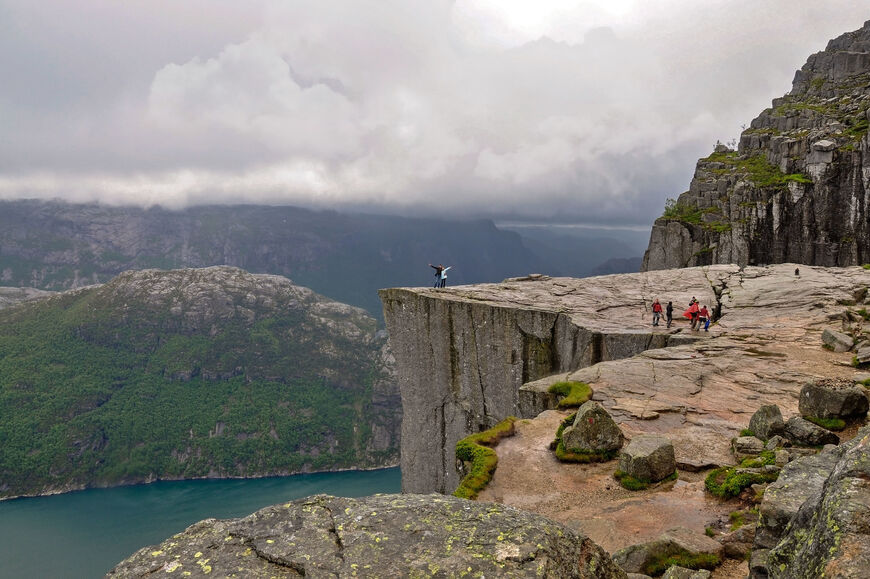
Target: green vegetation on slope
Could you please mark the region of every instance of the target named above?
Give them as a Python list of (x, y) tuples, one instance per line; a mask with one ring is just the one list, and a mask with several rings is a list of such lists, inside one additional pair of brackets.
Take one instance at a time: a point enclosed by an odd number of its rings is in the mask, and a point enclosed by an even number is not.
[(473, 500), (490, 482), (498, 464), (498, 458), (496, 453), (491, 447), (496, 445), (501, 439), (514, 434), (516, 417), (510, 416), (488, 430), (470, 435), (460, 440), (456, 446), (455, 453), (458, 460), (468, 464), (468, 471), (453, 494), (454, 496)]
[(0, 496), (9, 496), (72, 487), (108, 485), (161, 478), (258, 475), (378, 465), (396, 460), (397, 448), (369, 453), (372, 387), (380, 371), (371, 350), (340, 334), (330, 334), (307, 319), (303, 310), (289, 306), (256, 312), (254, 321), (235, 314), (201, 328), (192, 327), (185, 317), (146, 303), (141, 297), (111, 294), (104, 286), (0, 311)]

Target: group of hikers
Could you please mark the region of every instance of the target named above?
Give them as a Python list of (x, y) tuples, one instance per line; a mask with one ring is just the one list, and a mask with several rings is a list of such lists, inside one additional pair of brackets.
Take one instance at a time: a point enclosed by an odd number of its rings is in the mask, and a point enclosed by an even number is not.
[(453, 266), (448, 266), (446, 267), (442, 264), (434, 265), (430, 263), (429, 266), (435, 269), (435, 279), (433, 287), (436, 288), (442, 288), (446, 287), (447, 275), (447, 271)]
[[(693, 296), (689, 303), (689, 307), (684, 311), (683, 316), (691, 320), (691, 330), (700, 330), (702, 326), (705, 332), (707, 331), (711, 322), (711, 315), (705, 304), (701, 306), (696, 298)], [(659, 326), (659, 322), (662, 316), (663, 310), (662, 306), (658, 299), (655, 299), (652, 306), (653, 316), (653, 326)], [(670, 329), (673, 319), (673, 305), (670, 300), (664, 310), (666, 321), (666, 327)]]

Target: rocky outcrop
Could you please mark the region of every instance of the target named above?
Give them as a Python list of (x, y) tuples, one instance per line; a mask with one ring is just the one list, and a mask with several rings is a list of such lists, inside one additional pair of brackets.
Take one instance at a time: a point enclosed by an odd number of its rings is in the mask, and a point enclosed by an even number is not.
[(661, 565), (667, 557), (680, 556), (694, 557), (700, 555), (705, 555), (720, 558), (723, 552), (723, 547), (716, 541), (702, 534), (694, 532), (685, 528), (678, 527), (668, 530), (655, 540), (640, 544), (630, 546), (620, 550), (613, 554), (613, 561), (628, 573), (654, 573), (657, 565)]
[[(459, 480), (454, 457), (455, 442), (510, 415), (535, 416), (554, 402), (545, 392), (554, 379), (573, 379), (593, 385), (595, 401), (601, 403), (628, 436), (651, 429), (667, 433), (674, 442), (677, 461), (684, 465), (728, 464), (732, 459), (728, 441), (747, 425), (747, 416), (764, 404), (779, 404), (788, 414), (797, 412), (797, 395), (802, 385), (829, 372), (850, 372), (840, 367), (830, 368), (808, 353), (822, 352), (818, 336), (835, 319), (842, 319), (847, 306), (870, 282), (870, 272), (861, 268), (835, 269), (804, 267), (800, 279), (793, 276), (794, 265), (758, 267), (716, 266), (577, 279), (545, 278), (442, 289), (406, 288), (381, 291), (403, 402), (402, 488), (410, 492), (452, 492)], [(693, 296), (711, 307), (717, 320), (704, 340), (678, 315), (671, 329), (651, 327), (652, 300), (673, 301), (678, 312)]]
[[(767, 492), (761, 507), (761, 522), (766, 526), (765, 545), (771, 545), (771, 551), (761, 554), (753, 575), (762, 578), (766, 573), (772, 578), (807, 579), (821, 577), (866, 577), (870, 564), (870, 530), (866, 524), (870, 515), (870, 490), (867, 483), (870, 472), (870, 429), (865, 426), (853, 440), (829, 452), (824, 452), (816, 457), (803, 458), (782, 472), (790, 474), (784, 481), (782, 477)], [(780, 532), (780, 539), (774, 546), (770, 540), (772, 522)], [(770, 508), (786, 497), (788, 502), (781, 510)], [(775, 487), (777, 492), (768, 497)]]
[(582, 534), (542, 517), (501, 505), (477, 503), (457, 498), (414, 495), (380, 495), (357, 500), (320, 495), (266, 508), (240, 519), (202, 521), (157, 545), (144, 548), (112, 569), (106, 577), (128, 578), (167, 573), (198, 576), (283, 577), (431, 577), (553, 577), (603, 579), (625, 579), (625, 573), (614, 564), (608, 554)]
[(0, 287), (0, 309), (6, 308), (21, 302), (48, 297), (56, 292), (45, 291), (33, 288)]
[(812, 55), (795, 76), (790, 94), (776, 100), (742, 132), (736, 151), (720, 145), (709, 157), (699, 160), (689, 190), (667, 205), (664, 215), (655, 221), (642, 269), (651, 270), (718, 263), (757, 264), (790, 262), (820, 265), (852, 265), (870, 262), (870, 142), (868, 136), (870, 97), (870, 21), (860, 29), (830, 41), (825, 51)]

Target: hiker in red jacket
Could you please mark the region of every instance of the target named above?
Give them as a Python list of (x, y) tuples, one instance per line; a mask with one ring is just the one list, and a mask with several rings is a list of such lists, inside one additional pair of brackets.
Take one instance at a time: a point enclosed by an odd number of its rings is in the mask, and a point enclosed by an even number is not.
[(684, 317), (690, 318), (691, 322), (690, 326), (692, 330), (695, 330), (698, 323), (699, 309), (698, 302), (693, 298), (688, 309), (683, 313)]
[(659, 322), (662, 312), (662, 307), (658, 299), (655, 299), (652, 306), (653, 316), (653, 321), (652, 326), (658, 326)]
[(708, 310), (705, 305), (700, 308), (699, 314), (699, 321), (698, 328), (699, 330), (702, 323), (704, 326), (704, 331), (708, 331), (710, 323), (710, 315)]

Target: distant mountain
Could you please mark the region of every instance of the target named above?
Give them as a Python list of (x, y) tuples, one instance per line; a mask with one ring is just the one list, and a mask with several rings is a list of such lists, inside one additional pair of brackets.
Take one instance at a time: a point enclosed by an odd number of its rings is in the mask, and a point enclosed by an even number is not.
[(273, 475), (305, 471), (392, 465), (398, 461), (401, 406), (386, 347), (386, 336), (363, 310), (332, 301), (276, 275), (253, 275), (234, 267), (152, 271), (126, 272), (104, 285), (70, 291), (0, 309), (0, 497), (63, 491), (78, 488), (178, 478)]
[(214, 265), (233, 265), (255, 273), (280, 274), (333, 299), (361, 307), (380, 318), (382, 314), (376, 290), (383, 287), (428, 285), (434, 273), (427, 263), (440, 262), (450, 266), (449, 285), (500, 280), (539, 271), (548, 260), (526, 246), (517, 233), (499, 230), (490, 220), (452, 221), (304, 210), (296, 207), (249, 206), (206, 206), (177, 211), (28, 200), (0, 202), (0, 285), (57, 290), (104, 282), (125, 270), (152, 268), (204, 267)]
[(649, 231), (619, 230), (609, 230), (593, 228), (575, 228), (554, 226), (522, 226), (500, 225), (501, 229), (518, 233), (527, 247), (541, 257), (541, 262), (548, 270), (541, 272), (572, 277), (584, 277), (609, 273), (633, 273), (639, 271), (641, 257), (648, 241)]

